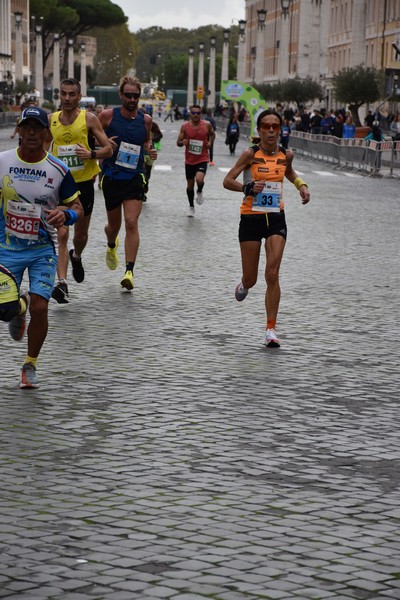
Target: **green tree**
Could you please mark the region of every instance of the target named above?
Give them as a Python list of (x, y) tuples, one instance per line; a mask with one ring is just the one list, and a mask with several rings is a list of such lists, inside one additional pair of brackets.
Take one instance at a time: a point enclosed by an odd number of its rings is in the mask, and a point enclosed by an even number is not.
[[(135, 35), (139, 46), (136, 64), (137, 76), (144, 81), (157, 77), (160, 83), (165, 79), (165, 88), (187, 88), (189, 46), (194, 48), (194, 72), (197, 73), (199, 50), (199, 43), (203, 42), (205, 46), (204, 51), (204, 82), (206, 88), (208, 84), (210, 37), (216, 37), (216, 83), (221, 79), (221, 72), (223, 37), (223, 28), (218, 25), (208, 25), (191, 30), (180, 28), (165, 29), (157, 26), (139, 30)], [(234, 26), (230, 29), (229, 48), (229, 77), (233, 79), (236, 73), (238, 34), (238, 27)]]
[(22, 96), (26, 95), (34, 90), (34, 88), (33, 84), (29, 83), (28, 83), (24, 80), (16, 80), (15, 86), (14, 87), (14, 91), (16, 99), (16, 104), (20, 106)]
[(348, 105), (356, 126), (361, 126), (358, 110), (364, 103), (371, 103), (376, 101), (383, 97), (383, 77), (382, 72), (374, 68), (359, 65), (355, 67), (343, 69), (338, 73), (333, 76), (333, 92), (335, 97), (338, 101)]
[(262, 96), (267, 100), (272, 100), (282, 102), (294, 102), (299, 110), (308, 102), (323, 97), (323, 91), (320, 85), (309, 76), (304, 79), (297, 77), (278, 82), (274, 84), (266, 84), (255, 86)]
[(125, 74), (134, 67), (134, 63), (138, 50), (138, 45), (134, 34), (129, 31), (127, 25), (125, 24), (106, 29), (96, 28), (89, 30), (88, 34), (97, 38), (97, 53), (94, 60), (94, 76), (91, 82), (97, 85), (108, 85), (119, 82), (120, 77)]
[(50, 34), (57, 32), (61, 35), (59, 39), (73, 37), (86, 33), (94, 27), (100, 27), (104, 29), (127, 23), (127, 18), (121, 8), (109, 0), (30, 0), (30, 14), (35, 17), (35, 22), (42, 24), (43, 58), (44, 67), (52, 51), (54, 43)]

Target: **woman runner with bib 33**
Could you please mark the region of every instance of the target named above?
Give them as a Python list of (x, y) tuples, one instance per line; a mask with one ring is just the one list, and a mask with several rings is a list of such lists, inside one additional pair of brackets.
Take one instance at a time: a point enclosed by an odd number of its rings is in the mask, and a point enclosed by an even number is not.
[[(226, 176), (223, 184), (226, 189), (243, 193), (244, 195), (240, 211), (239, 238), (242, 262), (242, 279), (235, 290), (235, 299), (240, 302), (245, 299), (249, 291), (256, 283), (257, 279), (261, 245), (261, 240), (265, 238), (266, 263), (265, 276), (267, 286), (265, 298), (266, 316), (266, 330), (265, 345), (270, 348), (280, 347), (280, 342), (276, 333), (276, 324), (280, 298), (279, 270), (285, 246), (287, 233), (282, 192), (284, 176), (298, 188), (303, 205), (310, 201), (310, 195), (307, 184), (297, 175), (292, 166), (293, 152), (278, 145), (282, 122), (281, 116), (273, 110), (265, 110), (258, 115), (257, 124), (259, 138), (254, 138), (254, 144), (242, 153), (235, 165)], [(243, 172), (243, 184), (236, 180)]]

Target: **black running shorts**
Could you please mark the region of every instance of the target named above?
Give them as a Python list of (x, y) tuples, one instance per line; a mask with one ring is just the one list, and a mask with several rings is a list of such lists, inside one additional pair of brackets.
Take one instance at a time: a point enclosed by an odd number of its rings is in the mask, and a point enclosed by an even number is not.
[(239, 227), (239, 242), (252, 241), (260, 241), (264, 238), (266, 239), (273, 235), (278, 235), (282, 237), (286, 240), (287, 236), (287, 230), (285, 218), (285, 214), (282, 210), (280, 213), (266, 213), (254, 215), (241, 215)]
[(208, 163), (206, 162), (203, 162), (192, 165), (193, 164), (185, 164), (185, 171), (186, 179), (188, 180), (195, 179), (195, 176), (197, 172), (202, 172), (205, 174), (207, 170)]
[(80, 201), (82, 205), (85, 217), (91, 215), (93, 210), (94, 204), (94, 180), (90, 178), (90, 180), (79, 182), (77, 184), (80, 194)]
[(127, 180), (115, 180), (105, 175), (102, 180), (102, 188), (105, 200), (106, 211), (112, 210), (121, 205), (124, 200), (134, 200), (143, 201), (145, 193), (144, 189), (145, 181), (141, 174), (137, 174), (133, 179)]

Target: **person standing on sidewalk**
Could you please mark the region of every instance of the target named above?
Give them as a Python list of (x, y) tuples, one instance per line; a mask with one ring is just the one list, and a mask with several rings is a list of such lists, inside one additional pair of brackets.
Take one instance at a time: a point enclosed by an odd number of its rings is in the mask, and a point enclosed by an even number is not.
[(100, 121), (113, 147), (113, 156), (102, 161), (102, 186), (107, 213), (107, 222), (105, 229), (107, 240), (106, 263), (109, 270), (116, 270), (119, 262), (117, 251), (119, 242), (118, 235), (121, 225), (123, 208), (125, 224), (125, 273), (120, 286), (131, 291), (135, 285), (133, 272), (140, 241), (138, 224), (145, 195), (146, 178), (145, 173), (144, 156), (146, 152), (153, 161), (157, 159), (157, 151), (152, 147), (151, 138), (152, 117), (137, 109), (141, 93), (141, 84), (138, 79), (130, 76), (123, 76), (119, 84), (119, 93), (122, 103), (121, 107), (106, 109), (100, 114)]
[[(81, 256), (88, 242), (88, 232), (94, 204), (94, 181), (100, 170), (96, 159), (103, 159), (112, 155), (112, 147), (95, 114), (87, 110), (79, 109), (79, 102), (81, 98), (81, 86), (78, 80), (71, 78), (62, 80), (60, 87), (60, 94), (61, 110), (49, 115), (49, 123), (50, 131), (53, 141), (50, 151), (69, 167), (80, 191), (80, 197), (84, 212), (84, 216), (74, 226), (73, 248), (68, 252), (67, 246), (69, 234), (69, 227), (62, 227), (58, 230), (59, 248), (59, 259), (57, 268), (58, 282), (53, 291), (52, 296), (58, 303), (68, 303), (68, 292), (67, 275), (69, 258), (71, 261), (73, 277), (77, 283), (81, 283), (84, 279), (85, 274)], [(95, 143), (99, 146), (96, 150)]]
[[(285, 177), (298, 188), (303, 205), (311, 200), (307, 184), (297, 175), (292, 166), (293, 152), (282, 148), (278, 143), (283, 119), (275, 110), (265, 110), (258, 115), (257, 126), (260, 138), (255, 138), (253, 145), (242, 153), (234, 166), (225, 177), (223, 184), (226, 189), (243, 193), (243, 198), (240, 211), (241, 217), (239, 228), (239, 238), (242, 262), (242, 279), (235, 289), (235, 299), (240, 302), (245, 299), (249, 291), (256, 283), (257, 279), (261, 245), (261, 240), (265, 237), (266, 264), (265, 277), (267, 285), (265, 304), (267, 318), (265, 344), (269, 348), (279, 347), (280, 343), (275, 331), (281, 293), (279, 281), (279, 272), (286, 241), (287, 231), (282, 194), (283, 181)], [(243, 184), (236, 179), (243, 173)]]
[(209, 150), (213, 143), (215, 138), (215, 133), (211, 123), (201, 118), (201, 107), (198, 105), (192, 105), (189, 111), (190, 119), (182, 125), (177, 140), (177, 147), (185, 147), (185, 171), (187, 183), (187, 187), (186, 191), (189, 203), (189, 217), (194, 217), (195, 212), (194, 205), (194, 187), (196, 181), (197, 189), (196, 202), (200, 205), (204, 203), (203, 190), (205, 177), (209, 160)]
[(231, 116), (228, 123), (226, 133), (226, 142), (229, 147), (230, 154), (231, 156), (235, 154), (236, 146), (239, 140), (240, 134), (240, 130), (238, 121), (238, 117), (236, 112), (232, 112)]
[[(217, 126), (216, 121), (214, 117), (211, 109), (210, 108), (206, 110), (204, 119), (210, 123), (216, 136)], [(214, 155), (214, 140), (213, 142), (210, 146), (209, 151), (209, 165), (211, 166), (215, 166), (215, 163), (213, 159)], [(203, 114), (204, 112), (204, 106), (203, 108)]]
[[(67, 166), (43, 149), (49, 133), (47, 112), (37, 107), (29, 107), (22, 112), (17, 131), (21, 140), (19, 148), (0, 153), (0, 263), (7, 270), (1, 269), (0, 304), (0, 319), (8, 321), (10, 336), (17, 341), (22, 340), (26, 327), (26, 316), (28, 308), (31, 316), (28, 331), (28, 351), (21, 371), (20, 388), (35, 388), (39, 386), (36, 370), (39, 353), (47, 335), (48, 325), (48, 303), (52, 293), (57, 265), (57, 229), (74, 224), (84, 214), (79, 199), (79, 191)], [(28, 271), (30, 287), (29, 292), (19, 293), (24, 271)], [(66, 210), (59, 208), (60, 203)]]

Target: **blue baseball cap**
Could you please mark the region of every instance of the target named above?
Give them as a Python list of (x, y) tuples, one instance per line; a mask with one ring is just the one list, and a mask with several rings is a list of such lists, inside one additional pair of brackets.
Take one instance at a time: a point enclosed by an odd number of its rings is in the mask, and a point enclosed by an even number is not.
[(34, 119), (40, 122), (45, 128), (49, 128), (48, 122), (48, 118), (47, 113), (44, 109), (37, 107), (29, 107), (24, 109), (22, 113), (19, 121), (18, 126), (20, 126), (29, 119)]

